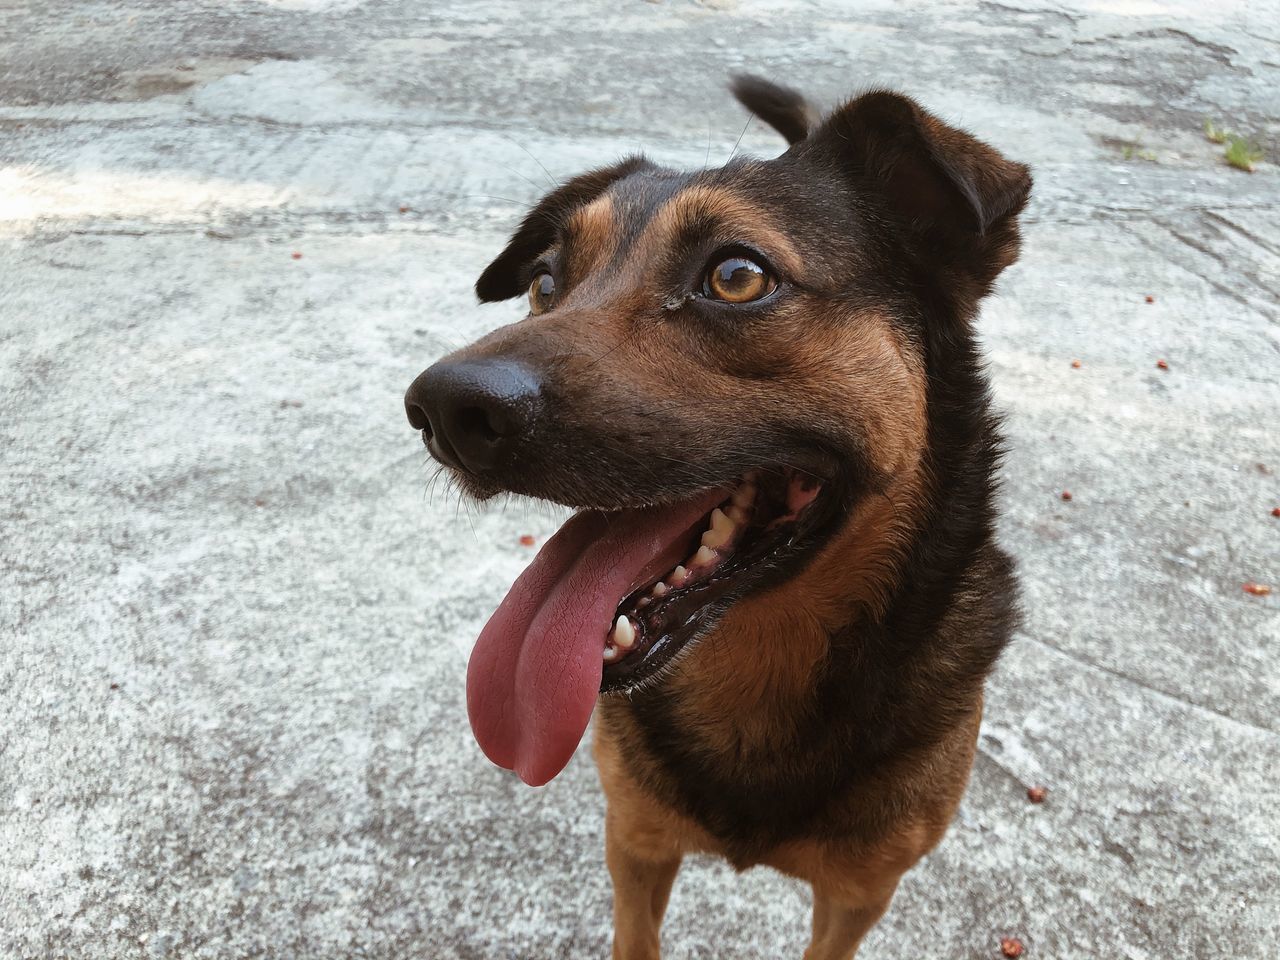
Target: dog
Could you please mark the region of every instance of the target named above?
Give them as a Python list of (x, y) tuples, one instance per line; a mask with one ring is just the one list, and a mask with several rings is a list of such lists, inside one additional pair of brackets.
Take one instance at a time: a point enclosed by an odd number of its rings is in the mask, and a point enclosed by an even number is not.
[(733, 81), (736, 99), (785, 137), (789, 148), (773, 160), (734, 158), (718, 169), (676, 172), (635, 156), (568, 180), (537, 203), (475, 285), (483, 303), (528, 295), (528, 315), (435, 363), (413, 381), (404, 400), (411, 425), (464, 492), (480, 500), (517, 493), (577, 509), (523, 573), (482, 632), (468, 665), (467, 700), (473, 731), (488, 757), (538, 786), (566, 765), (595, 713), (595, 757), (607, 802), (605, 852), (614, 890), (614, 958), (658, 958), (660, 921), (684, 854), (715, 852), (739, 870), (764, 864), (811, 884), (814, 902), (809, 960), (849, 958), (887, 908), (902, 875), (943, 837), (969, 779), (982, 711), (984, 682), (1017, 623), (1015, 567), (994, 540), (994, 495), (1002, 445), (974, 329), (978, 304), (1019, 252), (1018, 218), (1031, 192), (1030, 170), (894, 92), (873, 89), (820, 117), (798, 92), (752, 76)]

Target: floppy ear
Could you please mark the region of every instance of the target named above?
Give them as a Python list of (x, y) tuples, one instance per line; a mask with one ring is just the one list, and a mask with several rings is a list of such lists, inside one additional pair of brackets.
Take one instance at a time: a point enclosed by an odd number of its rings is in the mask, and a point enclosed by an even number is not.
[(544, 197), (526, 216), (504, 250), (482, 273), (474, 287), (481, 302), (491, 302), (512, 298), (524, 292), (523, 268), (553, 243), (560, 227), (570, 212), (598, 198), (612, 183), (649, 164), (643, 157), (634, 156), (613, 165), (580, 175), (566, 182)]
[(819, 118), (817, 114), (801, 94), (794, 90), (753, 75), (741, 74), (733, 77), (730, 88), (735, 98), (748, 110), (770, 125), (791, 144), (804, 140)]
[(1029, 198), (1032, 181), (1028, 167), (1012, 161), (964, 131), (944, 124), (909, 98), (888, 91), (873, 91), (853, 100), (831, 114), (801, 149), (839, 164), (861, 194), (881, 200), (881, 212), (905, 233), (912, 246), (938, 266), (962, 268), (986, 284), (1017, 257), (1018, 241), (1016, 218)]

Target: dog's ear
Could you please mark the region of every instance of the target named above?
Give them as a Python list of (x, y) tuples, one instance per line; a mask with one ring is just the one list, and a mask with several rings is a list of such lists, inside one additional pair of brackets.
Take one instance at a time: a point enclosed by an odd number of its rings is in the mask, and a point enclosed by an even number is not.
[(649, 164), (642, 156), (632, 156), (614, 165), (585, 173), (566, 182), (547, 195), (527, 214), (504, 250), (487, 267), (476, 282), (475, 289), (480, 302), (492, 302), (512, 298), (524, 292), (522, 270), (553, 243), (560, 228), (570, 213), (600, 196), (612, 183)]
[(908, 234), (914, 247), (942, 266), (963, 268), (985, 285), (1017, 257), (1018, 239), (1016, 218), (1029, 198), (1032, 181), (1029, 168), (1006, 158), (968, 133), (943, 123), (909, 98), (887, 91), (872, 91), (848, 103), (831, 114), (799, 150), (838, 163), (860, 193), (883, 201), (879, 211)]
[(796, 91), (756, 76), (743, 74), (734, 76), (729, 87), (737, 100), (752, 113), (770, 125), (787, 140), (788, 144), (794, 144), (806, 138), (810, 130), (816, 123), (818, 116), (802, 95)]

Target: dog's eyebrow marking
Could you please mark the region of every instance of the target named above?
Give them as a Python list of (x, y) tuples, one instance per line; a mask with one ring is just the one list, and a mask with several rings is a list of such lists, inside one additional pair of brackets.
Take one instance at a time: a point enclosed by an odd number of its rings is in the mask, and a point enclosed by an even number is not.
[(564, 231), (563, 252), (567, 284), (571, 285), (579, 282), (595, 268), (608, 262), (614, 255), (619, 239), (620, 228), (613, 200), (606, 194), (597, 198), (590, 203), (573, 211), (567, 218)]
[(772, 259), (780, 270), (792, 276), (798, 275), (802, 268), (802, 261), (786, 234), (775, 226), (772, 217), (768, 211), (722, 187), (695, 185), (681, 191), (660, 207), (643, 230), (636, 244), (637, 248), (662, 249), (669, 248), (691, 233), (712, 230), (726, 234), (725, 240), (747, 243), (757, 246)]

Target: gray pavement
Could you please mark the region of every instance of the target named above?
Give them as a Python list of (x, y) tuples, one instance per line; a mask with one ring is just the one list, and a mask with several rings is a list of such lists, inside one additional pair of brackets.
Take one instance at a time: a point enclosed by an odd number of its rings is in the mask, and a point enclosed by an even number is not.
[[(728, 73), (748, 68), (799, 85), (827, 104), (868, 84), (896, 85), (1035, 168), (1023, 260), (1006, 274), (981, 320), (1009, 439), (1002, 536), (1022, 564), (1028, 619), (993, 680), (974, 780), (952, 833), (907, 879), (865, 957), (991, 958), (1002, 935), (1020, 936), (1030, 958), (1274, 958), (1280, 941), (1280, 518), (1280, 170), (1280, 4), (1114, 1), (898, 4), (739, 0), (535, 4), (481, 0), (80, 0), (0, 3), (0, 958), (472, 958), (605, 956), (610, 912), (599, 787), (585, 750), (550, 787), (532, 791), (486, 763), (471, 739), (463, 705), (464, 658), (481, 624), (531, 553), (518, 538), (553, 531), (559, 513), (526, 503), (482, 510), (441, 489), (401, 410), (402, 389), (434, 356), (518, 315), (517, 305), (475, 306), (469, 286), (523, 210), (554, 179), (641, 147), (662, 162), (694, 166), (726, 158), (746, 119), (722, 88)], [(807, 891), (781, 876), (695, 859), (679, 877), (665, 933), (670, 957), (798, 958), (807, 934)], [(1200, 128), (1206, 116), (1254, 138), (1270, 157), (1251, 175), (1228, 168)], [(753, 123), (742, 148), (771, 155), (782, 142)], [(1245, 593), (1246, 580), (1277, 586), (1270, 597)], [(1044, 805), (1026, 802), (1029, 784), (1049, 787)]]

